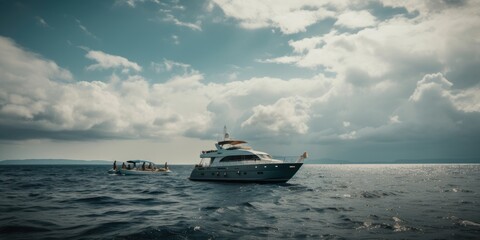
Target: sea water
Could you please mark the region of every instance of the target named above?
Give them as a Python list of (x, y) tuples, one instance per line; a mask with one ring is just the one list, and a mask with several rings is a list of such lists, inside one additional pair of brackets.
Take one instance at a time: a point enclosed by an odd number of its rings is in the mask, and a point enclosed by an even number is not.
[(0, 239), (265, 239), (480, 239), (480, 165), (420, 165), (380, 164), (376, 165), (304, 165), (287, 184), (275, 184), (195, 182), (187, 180), (193, 166), (171, 166), (173, 173), (142, 176), (120, 176), (106, 174), (111, 166), (0, 166)]

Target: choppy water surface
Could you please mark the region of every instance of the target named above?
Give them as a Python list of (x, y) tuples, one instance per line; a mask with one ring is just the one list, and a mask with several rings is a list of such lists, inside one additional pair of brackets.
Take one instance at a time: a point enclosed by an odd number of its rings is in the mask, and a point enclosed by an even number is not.
[(321, 239), (478, 239), (480, 232), (480, 165), (306, 165), (286, 184), (253, 184), (194, 182), (187, 179), (193, 166), (172, 166), (172, 174), (149, 176), (116, 176), (105, 173), (111, 166), (0, 166), (0, 239), (227, 239), (281, 239), (302, 238)]

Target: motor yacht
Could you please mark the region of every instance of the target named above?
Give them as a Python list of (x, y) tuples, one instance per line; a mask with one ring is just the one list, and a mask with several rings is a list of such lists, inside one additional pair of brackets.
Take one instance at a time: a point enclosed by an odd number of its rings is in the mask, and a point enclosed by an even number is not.
[(225, 127), (223, 140), (219, 141), (215, 144), (216, 150), (210, 150), (202, 151), (200, 155), (201, 161), (195, 166), (190, 175), (189, 179), (195, 181), (221, 181), (244, 182), (274, 182), (283, 183), (290, 180), (300, 168), (303, 164), (304, 159), (308, 157), (306, 151), (294, 162), (290, 163), (281, 160), (275, 159), (269, 154), (264, 152), (253, 150), (251, 147), (244, 145), (248, 142), (241, 140), (230, 139)]

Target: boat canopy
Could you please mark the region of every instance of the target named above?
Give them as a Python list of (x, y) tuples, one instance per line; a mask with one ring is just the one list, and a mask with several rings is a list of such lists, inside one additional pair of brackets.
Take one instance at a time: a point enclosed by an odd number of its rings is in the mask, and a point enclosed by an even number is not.
[(143, 160), (129, 160), (125, 162), (134, 164), (143, 163), (150, 164), (148, 163), (154, 164), (154, 163), (149, 161)]
[(247, 143), (246, 141), (238, 140), (223, 140), (225, 141), (221, 141), (217, 143), (221, 146), (226, 144), (235, 145)]

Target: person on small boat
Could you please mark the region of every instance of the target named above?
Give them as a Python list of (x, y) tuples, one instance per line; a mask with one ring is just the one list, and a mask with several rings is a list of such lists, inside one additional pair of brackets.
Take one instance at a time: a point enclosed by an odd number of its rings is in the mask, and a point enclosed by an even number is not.
[(122, 164), (122, 169), (126, 169), (127, 168), (124, 161)]
[(142, 171), (145, 171), (145, 162), (143, 162), (142, 167)]
[(113, 170), (117, 170), (116, 161), (116, 159), (113, 164)]

